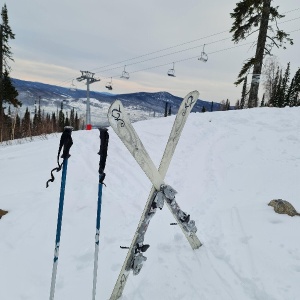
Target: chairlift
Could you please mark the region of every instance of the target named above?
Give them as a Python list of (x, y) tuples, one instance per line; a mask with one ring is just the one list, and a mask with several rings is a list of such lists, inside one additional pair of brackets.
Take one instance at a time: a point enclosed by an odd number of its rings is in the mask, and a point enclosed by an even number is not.
[(72, 82), (69, 89), (71, 90), (69, 91), (76, 91), (77, 89), (75, 84), (73, 83), (74, 79), (72, 79)]
[(204, 62), (207, 62), (208, 58), (208, 56), (205, 52), (204, 50), (205, 46), (205, 43), (203, 46), (203, 51), (202, 49), (201, 56), (197, 59)]
[(106, 83), (105, 87), (109, 90), (110, 90), (114, 89), (112, 87), (112, 78), (111, 76), (111, 81)]
[(126, 65), (125, 64), (124, 69), (120, 78), (129, 79), (129, 77), (130, 77), (128, 72), (126, 72), (125, 67), (126, 69)]
[(175, 67), (174, 69), (175, 64), (173, 61), (173, 68), (169, 69), (167, 75), (172, 77), (176, 77), (175, 74)]

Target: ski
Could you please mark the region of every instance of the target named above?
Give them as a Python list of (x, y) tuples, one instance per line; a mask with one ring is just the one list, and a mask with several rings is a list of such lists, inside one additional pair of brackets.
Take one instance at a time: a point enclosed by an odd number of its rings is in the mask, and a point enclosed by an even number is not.
[(190, 244), (193, 249), (197, 249), (202, 245), (195, 233), (196, 229), (194, 222), (180, 208), (175, 199), (176, 191), (169, 186), (165, 185), (163, 181), (174, 153), (175, 149), (188, 116), (197, 100), (199, 95), (198, 91), (192, 91), (183, 100), (176, 117), (158, 171), (157, 170), (140, 140), (134, 130), (125, 112), (121, 102), (117, 100), (111, 106), (108, 113), (108, 118), (112, 127), (133, 156), (137, 161), (153, 185), (130, 247), (121, 247), (129, 250), (113, 290), (110, 300), (115, 300), (121, 297), (131, 269), (136, 276), (140, 271), (143, 263), (146, 259), (143, 254), (150, 246), (143, 244), (145, 232), (152, 217), (155, 213), (157, 208), (161, 209), (165, 201), (175, 218), (177, 223), (181, 228)]

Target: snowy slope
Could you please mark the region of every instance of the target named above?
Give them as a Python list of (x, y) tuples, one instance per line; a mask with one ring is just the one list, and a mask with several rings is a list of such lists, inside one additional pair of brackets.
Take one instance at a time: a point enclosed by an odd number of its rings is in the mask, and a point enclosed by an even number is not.
[[(300, 242), (299, 238), (300, 218), (277, 214), (267, 204), (271, 199), (282, 198), (291, 202), (300, 212), (299, 183), (300, 165), (299, 108), (259, 108), (249, 110), (191, 114), (182, 135), (165, 181), (178, 191), (176, 198), (182, 209), (190, 213), (198, 228), (198, 235), (204, 246), (193, 252), (179, 228), (168, 223), (175, 221), (166, 207), (152, 218), (145, 240), (151, 246), (146, 253), (148, 259), (138, 277), (130, 275), (122, 300), (239, 300), (243, 299), (282, 300), (300, 300)], [(45, 184), (55, 163), (60, 135), (52, 135), (46, 140), (37, 139), (29, 143), (0, 147), (0, 208), (10, 212), (0, 220), (0, 300), (41, 300), (49, 297), (61, 173), (56, 173), (56, 180), (46, 189)], [(69, 162), (55, 300), (71, 300), (91, 299), (96, 209), (98, 184), (99, 143), (98, 130), (73, 132), (73, 145)], [(109, 129), (110, 137), (106, 170), (106, 186), (103, 191), (97, 294), (97, 299), (108, 300), (126, 254), (119, 246), (129, 246), (151, 187), (150, 183), (113, 131)], [(154, 162), (158, 166), (174, 120), (173, 116), (134, 123), (135, 127)]]

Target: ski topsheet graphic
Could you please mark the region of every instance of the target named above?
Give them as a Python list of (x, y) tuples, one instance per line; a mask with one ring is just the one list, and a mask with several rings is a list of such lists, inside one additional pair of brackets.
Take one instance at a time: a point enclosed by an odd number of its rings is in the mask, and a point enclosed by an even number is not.
[(146, 258), (143, 254), (149, 247), (149, 245), (144, 245), (144, 237), (150, 221), (158, 208), (162, 209), (164, 202), (167, 205), (187, 239), (193, 249), (197, 249), (202, 245), (196, 234), (197, 229), (193, 220), (190, 220), (190, 216), (182, 211), (175, 199), (176, 190), (164, 183), (164, 178), (166, 174), (185, 123), (190, 112), (198, 99), (199, 91), (192, 91), (183, 100), (176, 117), (158, 170), (156, 168), (134, 129), (121, 102), (117, 99), (110, 107), (108, 113), (108, 118), (111, 126), (133, 156), (152, 183), (153, 185), (133, 239), (111, 296), (110, 300), (115, 300), (120, 298), (124, 289), (130, 270), (132, 270), (135, 276), (139, 273)]

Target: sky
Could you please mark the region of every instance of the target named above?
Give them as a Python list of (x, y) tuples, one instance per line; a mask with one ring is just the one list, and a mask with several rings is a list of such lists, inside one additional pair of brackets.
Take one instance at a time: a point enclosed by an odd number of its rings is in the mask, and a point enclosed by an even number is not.
[[(200, 99), (217, 102), (228, 99), (234, 104), (241, 94), (242, 86), (235, 87), (234, 83), (244, 61), (253, 55), (255, 50), (252, 43), (255, 39), (254, 35), (239, 44), (233, 44), (229, 30), (233, 24), (230, 15), (235, 6), (236, 0), (197, 1), (161, 0), (146, 1), (132, 0), (128, 1), (118, 0), (109, 1), (95, 0), (60, 1), (30, 0), (24, 1), (8, 0), (0, 4), (7, 4), (10, 25), (17, 38), (10, 42), (15, 62), (11, 63), (12, 71), (11, 76), (15, 78), (52, 84), (69, 87), (73, 84), (80, 89), (86, 89), (84, 82), (80, 83), (75, 79), (81, 76), (80, 70), (94, 72), (94, 77), (102, 81), (92, 84), (91, 89), (97, 91), (107, 91), (105, 85), (112, 80), (114, 93), (151, 92), (166, 91), (183, 98), (190, 90), (200, 90)], [(298, 54), (300, 50), (300, 6), (297, 0), (276, 1), (273, 5), (280, 5), (280, 11), (286, 14), (286, 18), (282, 19), (280, 27), (288, 32), (299, 30), (291, 33), (295, 46), (289, 46), (286, 50), (274, 49), (274, 55), (278, 56), (280, 62), (285, 69), (287, 63), (291, 61), (291, 74), (293, 75), (300, 66)], [(198, 60), (203, 50), (209, 56), (206, 63)], [(125, 69), (131, 77), (127, 80), (119, 78)], [(168, 70), (174, 67), (176, 77), (167, 76)]]
[[(182, 210), (189, 214), (197, 227), (197, 236), (204, 245), (193, 251), (179, 227), (169, 225), (175, 220), (166, 205), (152, 217), (143, 242), (151, 246), (144, 254), (147, 258), (139, 275), (133, 276), (131, 271), (121, 300), (298, 300), (300, 292), (300, 244), (299, 237), (300, 217), (277, 214), (268, 204), (272, 199), (282, 199), (288, 201), (300, 212), (299, 186), (300, 158), (299, 116), (300, 107), (273, 108), (265, 107), (248, 110), (234, 110), (223, 112), (191, 113), (187, 119), (164, 181), (177, 191), (176, 200)], [(0, 209), (9, 211), (0, 221), (0, 300), (34, 300), (49, 299), (60, 189), (61, 173), (54, 172), (55, 180), (46, 189), (46, 182), (50, 177), (50, 172), (57, 164), (56, 159), (60, 138), (59, 133), (48, 136), (0, 144)], [(66, 180), (63, 215), (55, 293), (55, 300), (73, 300), (92, 299), (93, 267), (98, 191), (99, 145), (99, 130), (93, 129), (73, 132)], [(108, 150), (102, 199), (96, 300), (109, 299), (128, 250), (119, 247), (130, 246), (152, 184), (110, 126)], [(134, 127), (156, 167), (159, 166), (175, 116), (133, 123)]]

